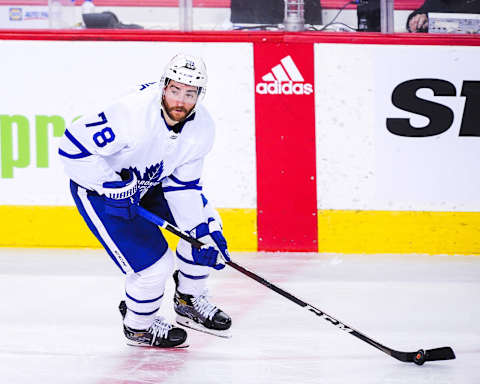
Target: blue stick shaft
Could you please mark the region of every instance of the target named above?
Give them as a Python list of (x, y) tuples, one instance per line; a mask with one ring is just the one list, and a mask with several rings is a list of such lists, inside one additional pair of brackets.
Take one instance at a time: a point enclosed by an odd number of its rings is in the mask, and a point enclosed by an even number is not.
[(173, 233), (193, 245), (194, 247), (199, 248), (204, 244), (196, 239), (190, 236), (186, 233), (177, 228), (158, 216), (150, 212), (144, 208), (138, 205), (138, 214), (142, 217), (151, 222)]

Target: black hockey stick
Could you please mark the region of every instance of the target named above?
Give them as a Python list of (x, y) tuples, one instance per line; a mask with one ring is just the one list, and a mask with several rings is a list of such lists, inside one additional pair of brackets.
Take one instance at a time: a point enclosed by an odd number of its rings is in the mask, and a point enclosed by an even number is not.
[[(426, 350), (422, 349), (415, 352), (405, 352), (397, 351), (385, 346), (342, 322), (323, 311), (303, 301), (273, 284), (261, 277), (232, 261), (228, 261), (224, 263), (233, 268), (302, 307), (327, 321), (341, 330), (354, 336), (387, 354), (400, 361), (405, 362), (413, 362), (418, 365), (422, 365), (427, 361), (450, 360), (455, 358), (455, 354), (451, 347), (444, 347)], [(138, 207), (138, 211), (140, 215), (147, 220), (173, 233), (196, 247), (200, 247), (204, 244), (157, 216), (142, 207)]]

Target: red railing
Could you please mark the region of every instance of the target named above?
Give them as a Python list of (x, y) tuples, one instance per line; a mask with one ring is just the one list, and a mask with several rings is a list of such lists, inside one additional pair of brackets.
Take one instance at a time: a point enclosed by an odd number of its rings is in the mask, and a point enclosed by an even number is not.
[(78, 30), (40, 30), (32, 31), (17, 29), (11, 30), (0, 30), (0, 40), (67, 40), (82, 41), (159, 41), (192, 42), (249, 42), (300, 43), (370, 44), (403, 45), (436, 45), (459, 46), (480, 46), (480, 40), (476, 35), (468, 34), (455, 34), (449, 35), (420, 33), (416, 34), (401, 33), (395, 34), (369, 33), (314, 32), (287, 32), (227, 31), (223, 32), (217, 31), (208, 31), (184, 33), (177, 31), (124, 30), (94, 30), (90, 29)]

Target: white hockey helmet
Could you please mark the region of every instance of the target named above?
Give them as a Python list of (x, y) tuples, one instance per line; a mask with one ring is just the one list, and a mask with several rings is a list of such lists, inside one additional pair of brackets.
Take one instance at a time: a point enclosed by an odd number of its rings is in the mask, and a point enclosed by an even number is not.
[(173, 80), (183, 84), (198, 87), (198, 95), (199, 101), (205, 95), (207, 82), (207, 72), (205, 62), (199, 57), (182, 54), (178, 54), (172, 58), (165, 68), (165, 70), (160, 82), (160, 86), (162, 87), (162, 93), (169, 80)]

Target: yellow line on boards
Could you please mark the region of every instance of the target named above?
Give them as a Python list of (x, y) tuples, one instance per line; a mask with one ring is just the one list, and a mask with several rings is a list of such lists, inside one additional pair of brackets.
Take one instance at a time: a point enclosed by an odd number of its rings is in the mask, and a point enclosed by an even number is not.
[[(318, 215), (318, 236), (319, 252), (352, 253), (403, 253), (480, 255), (480, 212), (439, 212), (417, 211), (368, 211), (346, 210), (319, 210)], [(69, 206), (0, 206), (1, 227), (0, 232), (0, 246), (11, 247), (101, 248), (100, 244), (89, 230), (75, 207)], [(257, 252), (257, 216), (256, 209), (219, 208), (224, 226), (224, 232), (231, 251)], [(171, 247), (175, 248), (178, 239), (173, 234), (163, 232)]]
[(419, 211), (368, 211), (346, 210), (320, 210), (318, 214), (319, 252), (352, 253), (404, 253), (480, 255), (480, 212), (441, 212)]
[(0, 217), (2, 217), (2, 222), (0, 234), (0, 246), (25, 247), (88, 247), (94, 248), (101, 247), (99, 243), (90, 231), (75, 207), (43, 206), (0, 206)]
[[(90, 231), (75, 206), (0, 206), (0, 217), (2, 218), (0, 230), (0, 246), (7, 247), (43, 247), (76, 248), (101, 248), (100, 244)], [(256, 209), (218, 209), (224, 224), (224, 232), (231, 251), (257, 251)], [(178, 240), (175, 235), (168, 233), (165, 235), (171, 247), (175, 247)]]

